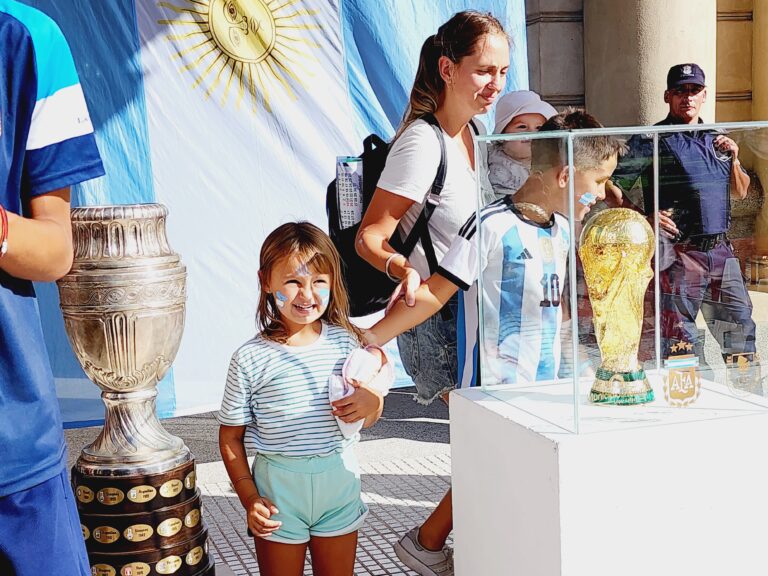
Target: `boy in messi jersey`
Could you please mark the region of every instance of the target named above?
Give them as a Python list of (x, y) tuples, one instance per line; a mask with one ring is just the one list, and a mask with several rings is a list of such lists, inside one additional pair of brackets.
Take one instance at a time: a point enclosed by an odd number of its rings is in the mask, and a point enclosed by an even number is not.
[[(532, 170), (530, 176), (514, 196), (507, 196), (488, 205), (466, 222), (441, 262), (437, 271), (416, 292), (415, 304), (411, 307), (397, 301), (385, 317), (363, 335), (370, 344), (383, 343), (438, 312), (460, 287), (463, 291), (457, 323), (459, 388), (478, 385), (478, 347), (483, 346), (483, 383), (523, 383), (557, 378), (561, 361), (560, 332), (563, 315), (561, 307), (570, 242), (569, 223), (563, 214), (568, 213), (569, 171), (564, 138), (532, 140)], [(573, 146), (575, 206), (574, 218), (581, 221), (594, 203), (605, 198), (606, 185), (624, 148), (621, 142), (609, 136), (575, 138)], [(430, 574), (428, 564), (444, 557), (443, 547), (453, 527), (451, 493), (450, 489), (427, 520), (419, 527), (413, 529), (393, 546), (399, 557), (417, 558), (427, 568), (420, 574)], [(540, 131), (561, 131), (602, 127), (596, 119), (582, 111), (573, 111), (554, 116), (541, 126)], [(483, 342), (478, 342), (478, 298), (483, 304)], [(478, 271), (482, 276), (482, 294), (478, 294)]]
[[(477, 385), (478, 345), (483, 346), (483, 384), (524, 383), (557, 378), (561, 359), (560, 332), (562, 321), (562, 301), (570, 242), (567, 195), (569, 174), (564, 138), (535, 139), (532, 143), (532, 174), (514, 196), (506, 196), (486, 206), (479, 215), (482, 232), (478, 234), (478, 215), (473, 215), (463, 226), (440, 264), (438, 272), (419, 288), (413, 308), (398, 301), (386, 316), (365, 334), (371, 342), (383, 343), (437, 312), (459, 288), (464, 291), (459, 317), (459, 388)], [(606, 184), (616, 167), (618, 157), (624, 147), (620, 141), (610, 136), (581, 137), (574, 140), (575, 218), (580, 222), (596, 201), (604, 199)], [(541, 126), (541, 131), (560, 131), (602, 127), (597, 120), (582, 110), (556, 115)], [(483, 343), (478, 343), (478, 296), (483, 298)], [(478, 295), (478, 269), (482, 275), (482, 294)]]

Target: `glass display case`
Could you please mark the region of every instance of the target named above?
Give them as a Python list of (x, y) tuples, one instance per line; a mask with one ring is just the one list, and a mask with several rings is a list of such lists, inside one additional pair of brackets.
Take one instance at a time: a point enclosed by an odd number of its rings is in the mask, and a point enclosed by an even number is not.
[(555, 431), (578, 433), (743, 416), (768, 411), (768, 208), (763, 187), (768, 184), (768, 122), (728, 124), (547, 131), (533, 134), (486, 135), (476, 139), (477, 215), (461, 232), (473, 247), (464, 254), (449, 254), (443, 268), (465, 286), (462, 321), (465, 328), (461, 372), (489, 395), (533, 415)]

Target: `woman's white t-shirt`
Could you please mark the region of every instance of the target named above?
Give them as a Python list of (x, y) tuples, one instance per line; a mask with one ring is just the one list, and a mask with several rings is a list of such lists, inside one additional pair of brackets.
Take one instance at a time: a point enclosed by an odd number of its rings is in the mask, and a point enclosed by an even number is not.
[[(427, 195), (431, 190), (440, 161), (440, 147), (434, 129), (425, 120), (415, 120), (393, 143), (377, 186), (391, 193), (410, 199), (415, 202), (402, 218), (399, 227), (403, 240), (412, 228), (422, 210)], [(476, 176), (458, 142), (450, 138), (445, 132), (441, 131), (445, 142), (446, 154), (446, 175), (440, 203), (433, 213), (429, 223), (429, 228), (438, 263), (447, 252), (459, 229), (477, 209), (477, 187)], [(425, 279), (431, 275), (421, 242), (417, 244), (413, 252), (408, 258), (411, 266)], [(485, 132), (482, 123), (476, 120), (475, 124), (481, 134)], [(473, 138), (475, 132), (469, 128)]]

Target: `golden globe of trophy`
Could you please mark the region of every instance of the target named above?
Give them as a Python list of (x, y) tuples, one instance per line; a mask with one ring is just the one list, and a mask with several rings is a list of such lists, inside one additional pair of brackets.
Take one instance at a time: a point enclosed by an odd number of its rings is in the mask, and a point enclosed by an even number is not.
[(654, 393), (638, 360), (638, 350), (641, 334), (644, 294), (653, 275), (650, 263), (656, 245), (653, 230), (641, 214), (625, 208), (603, 210), (586, 224), (581, 235), (579, 251), (593, 312), (593, 320), (596, 337), (602, 360), (590, 393), (589, 400), (595, 403), (624, 405), (651, 402), (654, 398)]
[(58, 282), (64, 325), (73, 349), (86, 375), (101, 389), (106, 410), (104, 427), (95, 442), (84, 448), (72, 472), (72, 481), (93, 576), (208, 575), (216, 573), (212, 557), (208, 555), (207, 530), (201, 516), (201, 498), (196, 483), (194, 459), (182, 440), (165, 431), (156, 416), (156, 386), (168, 370), (178, 350), (184, 326), (186, 294), (186, 269), (168, 243), (165, 228), (167, 209), (158, 204), (74, 208), (71, 214), (75, 257), (71, 271)]

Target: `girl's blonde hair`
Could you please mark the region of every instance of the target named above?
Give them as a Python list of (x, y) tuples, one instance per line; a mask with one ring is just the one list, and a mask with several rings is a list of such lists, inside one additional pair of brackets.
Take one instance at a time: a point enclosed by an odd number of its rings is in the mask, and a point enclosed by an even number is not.
[(305, 221), (285, 223), (270, 233), (263, 243), (260, 254), (259, 280), (261, 288), (257, 310), (257, 326), (265, 337), (276, 342), (285, 343), (288, 337), (287, 328), (282, 319), (273, 294), (269, 293), (265, 289), (275, 266), (280, 262), (293, 258), (306, 265), (308, 269), (331, 276), (331, 292), (328, 305), (322, 317), (328, 323), (345, 329), (361, 340), (361, 332), (349, 320), (349, 304), (347, 291), (343, 280), (340, 256), (328, 235), (315, 225)]
[(436, 112), (445, 89), (445, 83), (440, 74), (438, 63), (441, 56), (447, 56), (453, 63), (458, 63), (465, 57), (474, 53), (487, 35), (497, 34), (509, 39), (500, 21), (491, 14), (470, 10), (466, 10), (455, 14), (438, 29), (437, 33), (427, 38), (421, 49), (416, 76), (409, 98), (409, 102), (400, 127), (397, 132), (397, 137), (414, 121), (430, 113)]

